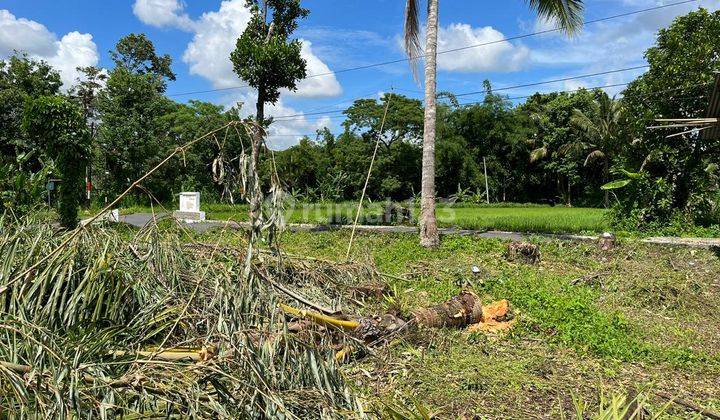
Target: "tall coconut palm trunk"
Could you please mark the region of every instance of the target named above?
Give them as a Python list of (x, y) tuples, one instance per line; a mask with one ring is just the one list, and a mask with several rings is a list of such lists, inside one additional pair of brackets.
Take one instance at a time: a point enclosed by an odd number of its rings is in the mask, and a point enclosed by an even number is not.
[(421, 189), (421, 208), (419, 224), (420, 228), (420, 242), (422, 246), (429, 247), (438, 246), (439, 240), (435, 211), (435, 152), (436, 122), (436, 88), (438, 13), (438, 0), (428, 0), (428, 12), (425, 57), (425, 100), (423, 146)]
[[(420, 244), (430, 248), (439, 244), (439, 240), (435, 212), (435, 136), (436, 114), (436, 71), (438, 24), (438, 6), (439, 0), (427, 0), (428, 12), (425, 52), (425, 113), (423, 143), (420, 225)], [(583, 0), (525, 0), (529, 5), (538, 12), (541, 17), (555, 19), (561, 29), (570, 34), (582, 25), (582, 16)], [(420, 0), (406, 0), (404, 36), (404, 46), (414, 70), (414, 65), (420, 54), (421, 45), (419, 39), (420, 34), (419, 21)]]

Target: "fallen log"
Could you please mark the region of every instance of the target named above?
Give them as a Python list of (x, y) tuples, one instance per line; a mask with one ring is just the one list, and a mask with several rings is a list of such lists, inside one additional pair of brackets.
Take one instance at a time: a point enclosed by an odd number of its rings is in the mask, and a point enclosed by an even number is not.
[(425, 308), (414, 311), (413, 316), (419, 325), (438, 328), (443, 327), (462, 327), (482, 321), (482, 306), (479, 298), (474, 293), (463, 291), (459, 295), (455, 296), (443, 303), (430, 308)]
[(478, 296), (468, 291), (464, 291), (441, 304), (428, 308), (419, 309), (413, 312), (409, 321), (392, 314), (386, 314), (374, 317), (363, 317), (352, 320), (341, 319), (322, 314), (318, 312), (298, 309), (285, 304), (278, 305), (283, 312), (294, 317), (312, 321), (317, 324), (334, 327), (347, 331), (354, 337), (362, 340), (366, 343), (373, 343), (406, 329), (410, 326), (421, 325), (426, 327), (437, 328), (449, 327), (460, 328), (476, 324), (487, 323), (489, 332), (509, 328), (512, 324), (508, 323), (511, 317), (507, 300), (502, 300), (483, 307)]

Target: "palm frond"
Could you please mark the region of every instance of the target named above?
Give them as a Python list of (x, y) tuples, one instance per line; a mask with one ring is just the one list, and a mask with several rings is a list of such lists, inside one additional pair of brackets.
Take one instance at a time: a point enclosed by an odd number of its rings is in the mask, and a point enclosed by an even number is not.
[(418, 70), (418, 61), (422, 54), (422, 48), (420, 38), (419, 0), (407, 0), (404, 18), (404, 29), (403, 34), (404, 48), (408, 56), (414, 79), (419, 81)]
[(591, 162), (596, 160), (600, 160), (605, 158), (605, 154), (600, 150), (595, 150), (590, 153), (587, 156), (584, 162), (584, 166), (586, 166)]
[(540, 160), (545, 158), (548, 154), (548, 150), (546, 146), (545, 146), (538, 148), (531, 151), (530, 156), (530, 162), (533, 163)]
[(583, 21), (582, 14), (584, 8), (582, 0), (526, 0), (531, 8), (535, 9), (540, 17), (543, 18), (557, 21), (559, 28), (567, 34), (572, 35), (578, 31), (582, 26)]
[[(599, 132), (597, 124), (586, 114), (582, 111), (578, 109), (574, 109), (571, 118), (571, 124), (576, 127), (582, 131), (591, 135), (592, 136), (598, 136)], [(597, 112), (593, 112), (593, 114), (597, 114)]]
[(562, 145), (558, 149), (558, 153), (563, 155), (578, 154), (591, 147), (588, 143), (580, 141), (571, 141)]
[[(284, 316), (276, 310), (279, 302), (291, 299), (309, 307), (307, 296), (327, 309), (346, 305), (350, 286), (375, 276), (374, 269), (344, 267), (353, 263), (298, 262), (267, 249), (267, 258), (251, 258), (259, 253), (257, 238), (233, 237), (231, 242), (248, 246), (224, 248), (217, 243), (205, 247), (182, 243), (183, 232), (151, 225), (130, 236), (120, 227), (89, 224), (74, 231), (55, 231), (46, 219), (31, 215), (17, 221), (0, 216), (0, 279), (14, 279), (0, 286), (0, 407), (14, 418), (123, 418), (127, 417), (208, 418), (337, 418), (350, 411), (365, 419), (360, 398), (345, 384), (330, 344), (349, 345), (347, 336), (334, 336), (327, 331), (312, 338), (291, 334)], [(272, 244), (273, 235), (281, 229), (283, 192), (276, 172), (271, 178), (270, 196), (264, 204), (262, 232), (268, 232), (265, 244)], [(240, 179), (258, 176), (242, 165)], [(241, 161), (247, 157), (243, 148)]]

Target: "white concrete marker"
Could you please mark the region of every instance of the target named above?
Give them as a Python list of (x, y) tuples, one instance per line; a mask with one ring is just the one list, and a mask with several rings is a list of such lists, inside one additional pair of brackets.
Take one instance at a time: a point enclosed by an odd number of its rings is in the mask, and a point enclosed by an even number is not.
[(200, 222), (205, 220), (205, 212), (200, 211), (200, 192), (180, 192), (179, 209), (173, 212), (173, 217), (188, 223)]

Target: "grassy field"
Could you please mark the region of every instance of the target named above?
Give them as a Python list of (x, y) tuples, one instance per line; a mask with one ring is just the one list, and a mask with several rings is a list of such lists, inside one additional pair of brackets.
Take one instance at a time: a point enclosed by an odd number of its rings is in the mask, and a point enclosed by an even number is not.
[[(565, 207), (559, 206), (554, 207), (533, 205), (492, 205), (488, 206), (468, 205), (450, 205), (440, 204), (437, 209), (438, 224), (443, 227), (456, 227), (466, 229), (499, 230), (527, 232), (568, 233), (597, 233), (608, 229), (605, 209)], [(286, 220), (291, 223), (314, 223), (323, 224), (332, 223), (351, 224), (354, 219), (357, 203), (347, 202), (346, 203), (300, 204), (285, 209)], [(236, 206), (211, 204), (201, 206), (209, 219), (244, 221), (248, 218), (247, 207), (243, 205)], [(380, 224), (384, 203), (371, 203), (364, 207), (360, 224)], [(122, 213), (137, 212), (149, 212), (150, 208), (140, 207), (126, 208)], [(419, 211), (416, 206), (413, 210), (416, 219)]]
[[(577, 406), (587, 404), (589, 412), (596, 412), (600, 395), (626, 395), (634, 390), (648, 396), (651, 413), (666, 410), (665, 415), (688, 418), (690, 413), (675, 405), (662, 408), (665, 402), (653, 395), (656, 389), (720, 411), (720, 313), (717, 309), (720, 293), (718, 257), (709, 251), (659, 247), (624, 241), (611, 253), (600, 252), (595, 245), (555, 241), (541, 242), (542, 262), (536, 266), (507, 262), (503, 257), (505, 241), (453, 236), (445, 236), (439, 249), (432, 251), (418, 246), (415, 235), (358, 235), (352, 258), (375, 265), (384, 274), (395, 295), (369, 305), (365, 311), (394, 310), (407, 315), (414, 309), (442, 302), (464, 289), (473, 291), (486, 300), (509, 299), (519, 320), (509, 335), (488, 336), (457, 330), (424, 330), (398, 339), (379, 354), (345, 365), (345, 372), (370, 400), (378, 400), (395, 407), (412, 407), (415, 400), (438, 418), (501, 418), (574, 417)], [(338, 231), (319, 233), (284, 233), (281, 248), (289, 253), (342, 261), (349, 238), (347, 232)], [(242, 240), (238, 232), (213, 233), (197, 236), (197, 240), (233, 244)], [(470, 274), (473, 264), (481, 268), (481, 275)], [(587, 281), (572, 282), (591, 273)], [(479, 212), (492, 209), (467, 209)]]

